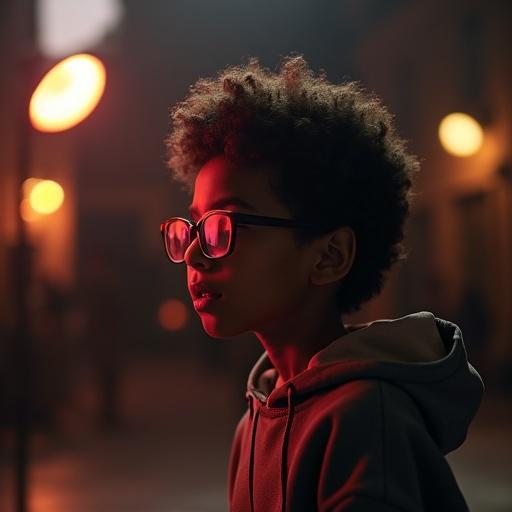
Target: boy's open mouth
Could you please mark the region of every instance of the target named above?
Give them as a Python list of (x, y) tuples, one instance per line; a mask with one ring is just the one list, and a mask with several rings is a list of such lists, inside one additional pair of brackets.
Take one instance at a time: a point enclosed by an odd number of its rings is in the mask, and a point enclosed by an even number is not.
[(198, 311), (203, 311), (201, 310), (208, 309), (212, 305), (218, 302), (222, 295), (220, 294), (206, 294), (201, 297), (196, 297), (193, 301), (194, 308)]
[(201, 299), (208, 298), (218, 298), (222, 295), (218, 291), (214, 290), (210, 285), (204, 282), (198, 281), (200, 282), (191, 283), (190, 290), (193, 299), (195, 300), (201, 298)]
[(213, 299), (220, 298), (221, 296), (221, 294), (209, 292), (200, 292), (200, 294), (195, 298), (198, 299), (208, 298)]

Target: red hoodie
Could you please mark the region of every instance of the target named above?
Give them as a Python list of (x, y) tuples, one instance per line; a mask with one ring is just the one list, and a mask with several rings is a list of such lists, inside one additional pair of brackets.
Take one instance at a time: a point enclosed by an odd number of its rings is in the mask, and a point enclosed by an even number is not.
[(465, 439), (468, 426), (477, 411), (483, 392), (483, 383), (475, 369), (468, 363), (461, 332), (457, 325), (424, 311), (399, 318), (345, 326), (348, 332), (311, 357), (307, 369), (276, 388), (277, 372), (265, 351), (251, 370), (247, 384), (248, 409), (237, 426), (229, 460), (228, 477), (228, 499), (231, 512), (319, 511), (324, 512), (466, 511), (468, 508), (444, 455), (460, 446)]

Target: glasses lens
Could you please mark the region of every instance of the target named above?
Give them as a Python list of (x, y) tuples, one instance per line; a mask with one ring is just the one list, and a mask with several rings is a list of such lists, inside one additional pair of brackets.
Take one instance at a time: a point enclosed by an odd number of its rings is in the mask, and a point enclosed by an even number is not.
[(175, 220), (169, 223), (166, 229), (164, 238), (165, 242), (165, 247), (168, 255), (172, 261), (179, 262), (183, 261), (185, 252), (190, 244), (190, 232), (188, 224), (181, 220)]
[[(218, 258), (223, 256), (228, 252), (231, 241), (232, 233), (231, 220), (226, 214), (213, 214), (206, 218), (203, 224), (204, 240), (204, 248), (206, 255), (212, 258)], [(171, 260), (178, 263), (182, 262), (186, 251), (191, 242), (190, 235), (190, 226), (182, 220), (176, 219), (168, 224), (165, 233), (165, 247), (168, 255)]]
[(224, 256), (228, 251), (231, 240), (232, 234), (231, 220), (228, 215), (222, 214), (213, 214), (206, 218), (203, 224), (205, 247), (206, 254), (211, 257), (216, 258)]

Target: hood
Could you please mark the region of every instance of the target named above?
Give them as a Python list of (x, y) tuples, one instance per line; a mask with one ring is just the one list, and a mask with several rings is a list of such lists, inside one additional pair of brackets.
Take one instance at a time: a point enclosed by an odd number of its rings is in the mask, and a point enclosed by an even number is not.
[(306, 369), (276, 389), (278, 373), (265, 351), (251, 370), (248, 378), (246, 395), (249, 405), (252, 424), (249, 492), (253, 511), (252, 474), (254, 443), (260, 407), (276, 408), (287, 407), (287, 420), (283, 438), (281, 458), (281, 476), (282, 510), (286, 507), (286, 457), (289, 434), (293, 420), (295, 402), (305, 400), (318, 391), (356, 379), (382, 379), (400, 387), (414, 400), (424, 419), (427, 430), (444, 455), (460, 446), (466, 438), (467, 429), (479, 406), (484, 388), (481, 377), (468, 361), (460, 328), (452, 322), (435, 317), (431, 312), (422, 311), (394, 319), (384, 319), (362, 324), (345, 325), (347, 333), (331, 343), (311, 358)]

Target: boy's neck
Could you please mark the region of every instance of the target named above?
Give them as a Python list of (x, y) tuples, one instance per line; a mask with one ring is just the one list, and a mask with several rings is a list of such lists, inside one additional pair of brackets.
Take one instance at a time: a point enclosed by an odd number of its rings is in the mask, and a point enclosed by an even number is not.
[[(343, 324), (339, 325), (337, 330), (326, 335), (320, 343), (313, 347), (309, 347), (299, 350), (298, 347), (293, 347), (293, 350), (289, 351), (285, 350), (280, 353), (278, 358), (276, 359), (276, 354), (269, 351), (269, 347), (266, 348), (270, 358), (274, 364), (277, 362), (283, 363), (283, 359), (289, 363), (293, 358), (296, 364), (292, 367), (286, 364), (286, 363), (280, 367), (284, 370), (288, 370), (289, 374), (283, 377), (276, 365), (278, 377), (275, 383), (275, 388), (277, 388), (285, 384), (285, 383), (296, 375), (306, 370), (310, 360), (314, 355), (334, 341), (348, 332), (343, 325)], [(293, 353), (293, 357), (285, 357), (290, 355)], [(298, 354), (300, 357), (296, 358)]]

